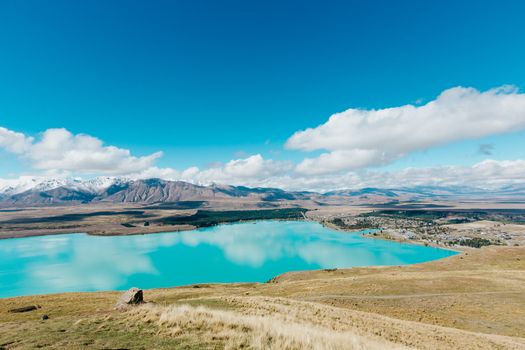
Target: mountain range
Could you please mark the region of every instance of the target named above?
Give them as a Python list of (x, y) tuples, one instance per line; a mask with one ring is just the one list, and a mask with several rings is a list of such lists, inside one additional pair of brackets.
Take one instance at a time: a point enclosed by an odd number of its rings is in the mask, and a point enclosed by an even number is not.
[(69, 179), (64, 178), (54, 179), (25, 178), (18, 182), (8, 182), (0, 183), (0, 205), (4, 207), (76, 204), (99, 203), (143, 203), (147, 204), (199, 200), (216, 200), (236, 198), (251, 198), (255, 200), (268, 201), (303, 199), (307, 198), (307, 192), (288, 192), (280, 189), (266, 188), (250, 188), (242, 186), (215, 185), (203, 186), (181, 181), (170, 181), (158, 179), (147, 179), (137, 180), (114, 177), (100, 177), (89, 180)]
[(179, 181), (170, 181), (158, 179), (145, 179), (137, 180), (121, 177), (99, 177), (88, 180), (65, 178), (34, 178), (28, 177), (15, 180), (0, 180), (0, 206), (5, 207), (56, 205), (98, 203), (143, 203), (147, 204), (201, 200), (249, 199), (257, 201), (271, 202), (289, 200), (308, 200), (320, 204), (340, 203), (357, 204), (370, 203), (374, 204), (424, 201), (425, 200), (469, 199), (516, 200), (522, 201), (525, 197), (525, 187), (511, 186), (490, 191), (476, 188), (423, 186), (393, 189), (369, 188), (340, 190), (323, 193), (290, 191), (274, 188), (251, 188), (243, 186), (215, 185), (205, 186)]

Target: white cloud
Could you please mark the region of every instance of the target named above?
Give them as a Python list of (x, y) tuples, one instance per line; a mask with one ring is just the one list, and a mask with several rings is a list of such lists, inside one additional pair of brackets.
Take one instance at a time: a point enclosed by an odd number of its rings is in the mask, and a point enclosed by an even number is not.
[(327, 122), (317, 127), (297, 132), (289, 138), (286, 144), (286, 148), (306, 151), (321, 150), (329, 151), (316, 158), (307, 158), (297, 166), (297, 171), (306, 174), (316, 174), (358, 169), (391, 162), (411, 152), (459, 140), (470, 139), (517, 130), (525, 127), (525, 94), (519, 93), (516, 88), (505, 86), (483, 92), (470, 88), (458, 87), (446, 90), (439, 95), (437, 99), (421, 106), (407, 105), (399, 107), (376, 110), (351, 109), (331, 116)]
[(0, 127), (0, 147), (12, 153), (19, 154), (26, 152), (31, 146), (33, 139), (24, 135), (24, 134), (12, 131), (3, 127)]
[(36, 169), (56, 171), (68, 171), (76, 173), (99, 173), (115, 175), (124, 174), (145, 170), (153, 166), (155, 160), (161, 156), (162, 152), (157, 152), (150, 155), (140, 157), (132, 156), (129, 150), (111, 146), (105, 146), (100, 139), (84, 134), (73, 134), (65, 129), (49, 129), (43, 132), (40, 139), (36, 141), (31, 137), (0, 127), (0, 147), (30, 161), (32, 167)]
[(181, 178), (181, 173), (175, 169), (171, 168), (161, 168), (153, 166), (139, 172), (134, 172), (129, 175), (130, 178), (137, 179), (159, 178), (161, 179), (173, 181), (180, 180)]
[(485, 160), (470, 166), (451, 166), (416, 168), (408, 168), (397, 171), (363, 170), (329, 174), (305, 174), (294, 171), (291, 163), (272, 160), (265, 160), (261, 155), (254, 155), (245, 159), (233, 160), (225, 165), (202, 170), (195, 167), (189, 168), (182, 172), (169, 168), (159, 168), (153, 167), (131, 177), (136, 178), (147, 178), (156, 177), (168, 180), (180, 180), (203, 185), (209, 185), (214, 183), (255, 187), (271, 187), (299, 191), (308, 190), (322, 192), (340, 189), (355, 189), (367, 187), (392, 188), (420, 186), (465, 186), (491, 189), (516, 184), (525, 185), (525, 160)]
[(416, 168), (410, 168), (391, 172), (374, 170), (341, 173), (343, 174), (307, 175), (301, 174), (273, 179), (273, 186), (285, 188), (291, 190), (302, 190), (307, 189), (322, 192), (339, 189), (354, 189), (367, 187), (392, 188), (422, 186), (456, 186), (477, 187), (487, 189), (495, 189), (511, 185), (525, 185), (525, 179), (523, 175), (525, 171), (525, 160), (492, 160), (488, 159), (477, 163), (471, 166), (451, 166)]
[(171, 168), (167, 168), (151, 167), (140, 172), (136, 172), (130, 175), (134, 179), (159, 178), (167, 180), (178, 180), (190, 182), (203, 185), (209, 185), (214, 183), (223, 184), (235, 185), (258, 186), (268, 180), (276, 176), (285, 174), (292, 171), (294, 167), (291, 162), (285, 161), (266, 160), (260, 154), (256, 154), (243, 158), (231, 160), (225, 164), (216, 164), (209, 168), (202, 170), (194, 166), (181, 171)]
[(232, 160), (221, 166), (216, 166), (208, 169), (200, 170), (194, 167), (184, 171), (181, 178), (186, 181), (190, 181), (202, 184), (220, 183), (225, 184), (253, 186), (257, 186), (274, 177), (285, 174), (293, 170), (293, 163), (286, 161), (265, 160), (259, 153), (245, 158)]
[(378, 165), (387, 164), (390, 160), (387, 154), (378, 150), (362, 149), (353, 149), (349, 150), (338, 150), (322, 154), (316, 158), (307, 158), (297, 165), (296, 169), (299, 173), (312, 174), (312, 175), (333, 172), (348, 169), (357, 169), (372, 165)]
[[(219, 184), (242, 185), (252, 187), (270, 187), (301, 191), (306, 190), (322, 192), (340, 189), (356, 189), (366, 187), (393, 188), (421, 186), (463, 186), (495, 189), (510, 185), (525, 185), (525, 160), (485, 160), (470, 166), (451, 166), (416, 168), (409, 168), (397, 171), (363, 170), (329, 174), (305, 174), (294, 171), (292, 162), (268, 160), (257, 154), (243, 159), (233, 160), (224, 165), (202, 170), (194, 166), (182, 171), (171, 168), (163, 168), (152, 166), (139, 172), (129, 173), (127, 177), (134, 179), (159, 178), (167, 180), (179, 180), (204, 185)], [(22, 176), (17, 179), (0, 179), (0, 192), (19, 192), (43, 183), (47, 186), (71, 182), (64, 178), (55, 179), (51, 184), (45, 181), (49, 177), (42, 176), (38, 177)]]
[(258, 177), (264, 177), (271, 176), (283, 171), (290, 170), (286, 162), (279, 162), (272, 160), (265, 160), (260, 154), (256, 154), (243, 159), (230, 160), (221, 170), (226, 176), (243, 178)]

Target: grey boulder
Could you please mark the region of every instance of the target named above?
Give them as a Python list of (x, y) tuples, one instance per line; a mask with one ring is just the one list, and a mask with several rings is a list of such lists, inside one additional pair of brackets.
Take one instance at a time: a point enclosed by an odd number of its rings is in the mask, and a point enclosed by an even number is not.
[(135, 305), (144, 303), (143, 296), (143, 292), (140, 288), (133, 287), (122, 294), (117, 302), (116, 307), (119, 308), (123, 308), (129, 305)]

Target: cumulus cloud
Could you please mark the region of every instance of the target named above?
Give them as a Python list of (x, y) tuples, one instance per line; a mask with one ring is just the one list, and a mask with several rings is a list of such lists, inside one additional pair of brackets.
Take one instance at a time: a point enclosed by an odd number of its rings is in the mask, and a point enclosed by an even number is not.
[(180, 180), (182, 176), (181, 177), (181, 172), (175, 169), (167, 167), (168, 168), (161, 168), (156, 166), (152, 166), (142, 171), (134, 172), (128, 176), (134, 179), (141, 179), (156, 178), (173, 181)]
[(364, 170), (327, 174), (305, 174), (295, 171), (292, 163), (265, 159), (260, 155), (254, 155), (244, 159), (233, 160), (224, 165), (201, 170), (196, 167), (189, 168), (181, 172), (171, 168), (161, 168), (153, 167), (131, 177), (138, 179), (155, 177), (170, 180), (180, 180), (202, 185), (219, 184), (242, 185), (252, 187), (269, 187), (297, 191), (307, 190), (321, 192), (342, 189), (355, 189), (367, 187), (392, 188), (422, 186), (462, 186), (492, 189), (512, 185), (525, 185), (525, 160), (485, 160), (470, 166), (448, 166), (417, 168), (408, 168), (397, 171)]
[(340, 189), (355, 189), (367, 187), (392, 188), (422, 186), (456, 186), (477, 187), (487, 189), (494, 189), (512, 185), (525, 185), (525, 179), (523, 175), (525, 171), (525, 160), (492, 160), (488, 159), (477, 163), (471, 166), (448, 166), (417, 168), (409, 168), (397, 171), (365, 170), (347, 172), (335, 174), (304, 174), (289, 172), (256, 181), (252, 184), (263, 187), (276, 187), (291, 190), (308, 190), (322, 192)]
[(494, 160), (488, 159), (469, 166), (451, 166), (416, 168), (409, 168), (394, 172), (369, 171), (364, 174), (362, 182), (375, 187), (401, 187), (424, 186), (471, 186), (490, 189), (516, 184), (525, 184), (525, 179), (522, 177), (525, 170), (525, 160)]
[(285, 161), (277, 161), (269, 159), (264, 159), (259, 153), (248, 157), (232, 160), (221, 166), (216, 166), (208, 169), (200, 170), (196, 168), (186, 170), (182, 178), (188, 181), (192, 181), (203, 184), (218, 183), (238, 185), (257, 186), (274, 177), (283, 175), (293, 170), (293, 163)]
[(146, 156), (138, 157), (131, 155), (129, 150), (111, 146), (105, 146), (100, 139), (84, 134), (73, 134), (65, 129), (49, 129), (43, 132), (39, 140), (4, 128), (0, 128), (0, 147), (25, 159), (30, 161), (33, 168), (44, 170), (59, 171), (69, 171), (77, 173), (99, 173), (117, 175), (140, 171), (150, 168), (163, 153), (157, 152)]
[(287, 140), (286, 148), (305, 151), (323, 150), (328, 151), (315, 158), (307, 158), (297, 166), (297, 171), (306, 174), (317, 174), (359, 169), (389, 163), (411, 152), (436, 146), (459, 140), (480, 138), (489, 135), (514, 131), (525, 127), (525, 94), (519, 93), (515, 87), (504, 86), (483, 92), (471, 88), (457, 87), (443, 91), (436, 99), (421, 106), (407, 105), (398, 107), (375, 110), (351, 109), (331, 116), (327, 122), (314, 128), (298, 131)]
[(231, 160), (225, 164), (217, 163), (206, 169), (200, 169), (194, 166), (181, 171), (171, 168), (151, 167), (142, 171), (131, 174), (131, 177), (136, 179), (155, 178), (159, 178), (167, 180), (178, 180), (190, 182), (203, 185), (209, 185), (214, 183), (235, 185), (258, 186), (276, 177), (293, 171), (294, 166), (291, 162), (285, 161), (277, 161), (269, 159), (264, 159), (259, 153), (248, 157)]
[(307, 158), (297, 165), (296, 170), (301, 173), (310, 174), (322, 174), (347, 169), (357, 169), (372, 165), (380, 165), (388, 163), (392, 159), (385, 153), (377, 150), (363, 149), (351, 149), (349, 150), (338, 150), (322, 154), (316, 158)]
[(12, 153), (20, 154), (25, 152), (31, 147), (33, 140), (31, 137), (28, 137), (22, 133), (15, 132), (0, 126), (0, 147)]
[[(202, 185), (219, 184), (242, 185), (252, 187), (270, 187), (301, 191), (306, 190), (322, 192), (340, 189), (354, 189), (366, 187), (392, 188), (422, 186), (462, 186), (477, 187), (489, 189), (513, 185), (525, 185), (525, 160), (485, 160), (470, 166), (451, 166), (416, 168), (409, 168), (397, 171), (365, 170), (351, 171), (328, 174), (306, 174), (295, 171), (293, 163), (286, 161), (278, 161), (264, 158), (259, 153), (248, 157), (232, 160), (222, 165), (216, 165), (207, 169), (200, 169), (196, 167), (191, 167), (181, 171), (173, 168), (152, 166), (147, 167), (142, 170), (135, 169), (126, 174), (128, 178), (137, 179), (156, 178), (185, 181)], [(37, 183), (45, 181), (46, 177), (39, 177), (23, 176), (12, 180), (0, 179), (0, 192), (10, 188), (32, 188)]]

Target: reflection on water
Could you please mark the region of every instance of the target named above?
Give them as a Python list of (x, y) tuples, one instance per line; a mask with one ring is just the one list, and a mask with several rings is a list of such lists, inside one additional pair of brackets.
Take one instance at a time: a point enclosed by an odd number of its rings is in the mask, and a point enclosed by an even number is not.
[(194, 231), (118, 237), (98, 237), (79, 234), (0, 240), (0, 297), (70, 291), (87, 291), (117, 289), (126, 289), (132, 286), (144, 288), (163, 287), (195, 283), (263, 281), (287, 271), (312, 269), (377, 265), (397, 265), (415, 263), (437, 259), (456, 254), (451, 251), (427, 247), (363, 238), (360, 234), (335, 232), (316, 223), (306, 222), (260, 221), (261, 222), (224, 225)]

